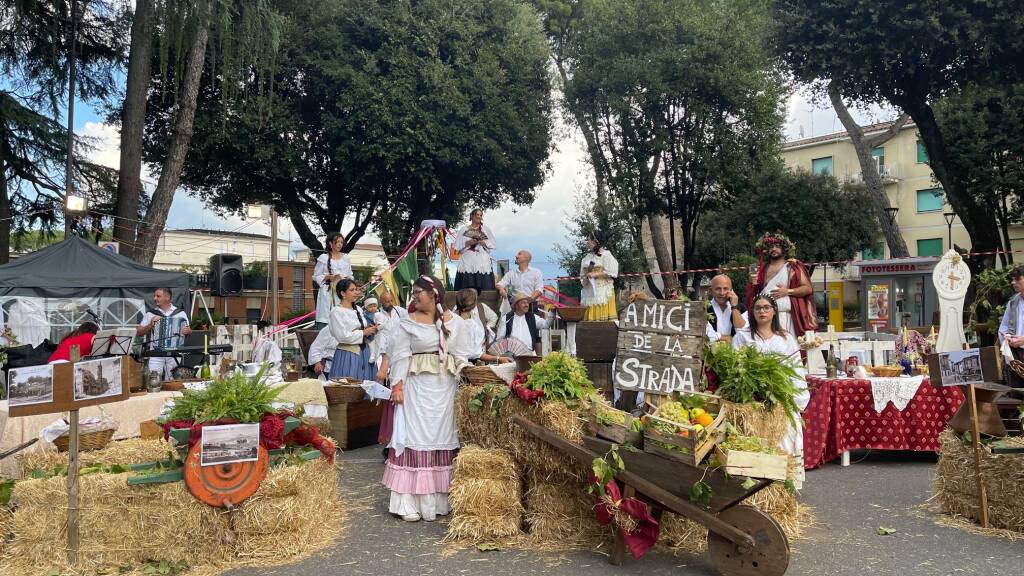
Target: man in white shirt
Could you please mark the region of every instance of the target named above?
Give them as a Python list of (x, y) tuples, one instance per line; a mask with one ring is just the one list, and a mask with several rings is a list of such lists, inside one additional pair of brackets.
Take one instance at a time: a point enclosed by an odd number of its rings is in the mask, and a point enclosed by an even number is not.
[[(184, 337), (191, 333), (188, 315), (182, 310), (174, 306), (171, 301), (172, 297), (170, 288), (157, 288), (154, 292), (154, 300), (155, 306), (145, 313), (140, 324), (136, 330), (136, 336), (148, 336), (149, 346), (153, 348), (157, 347), (167, 349), (176, 348), (182, 345), (184, 341)], [(177, 359), (172, 357), (151, 357), (148, 361), (148, 371), (158, 373), (162, 379), (170, 379), (173, 371), (178, 365)]]
[[(1001, 345), (1005, 344), (1009, 349), (1013, 360), (1019, 361), (1024, 360), (1024, 304), (1024, 267), (1016, 267), (1009, 274), (1014, 294), (1008, 302), (999, 327), (999, 340)], [(1006, 362), (1005, 376), (1008, 385), (1017, 388), (1024, 387), (1024, 381), (1010, 366), (1010, 362)]]
[(710, 341), (714, 342), (719, 340), (730, 341), (738, 329), (746, 327), (746, 320), (743, 315), (744, 309), (739, 303), (738, 295), (733, 291), (731, 279), (722, 273), (712, 278), (711, 283), (712, 300), (708, 312), (707, 334)]
[(530, 266), (532, 255), (527, 250), (520, 250), (515, 257), (516, 267), (507, 272), (497, 286), (498, 291), (503, 298), (508, 298), (509, 293), (527, 295), (533, 302), (543, 293), (543, 277), (539, 269)]
[(504, 322), (499, 323), (498, 339), (509, 337), (516, 338), (534, 350), (535, 354), (539, 356), (541, 351), (540, 331), (547, 328), (547, 321), (530, 311), (531, 300), (528, 295), (520, 293), (513, 298), (513, 311), (507, 314)]

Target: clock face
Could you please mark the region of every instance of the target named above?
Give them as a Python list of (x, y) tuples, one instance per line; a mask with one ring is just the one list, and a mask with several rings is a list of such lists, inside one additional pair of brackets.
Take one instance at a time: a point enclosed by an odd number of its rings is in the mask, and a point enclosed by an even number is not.
[(970, 270), (960, 257), (944, 257), (936, 266), (933, 272), (933, 282), (940, 297), (947, 299), (954, 299), (961, 298), (966, 294), (971, 278)]

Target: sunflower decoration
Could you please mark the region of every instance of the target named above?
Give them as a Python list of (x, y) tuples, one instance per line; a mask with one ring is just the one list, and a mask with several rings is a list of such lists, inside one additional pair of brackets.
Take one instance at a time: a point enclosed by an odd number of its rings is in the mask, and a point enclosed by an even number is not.
[(787, 258), (795, 256), (796, 246), (791, 240), (780, 232), (767, 232), (756, 242), (755, 246), (759, 252), (767, 253), (771, 246), (778, 245), (782, 247), (783, 251), (783, 256)]

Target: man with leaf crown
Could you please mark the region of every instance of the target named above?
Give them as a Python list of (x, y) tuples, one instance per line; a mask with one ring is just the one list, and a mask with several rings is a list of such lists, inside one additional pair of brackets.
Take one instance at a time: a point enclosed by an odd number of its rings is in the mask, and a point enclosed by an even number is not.
[(780, 232), (765, 233), (756, 243), (759, 256), (759, 264), (757, 274), (753, 276), (746, 292), (746, 303), (748, 310), (755, 296), (765, 293), (777, 302), (780, 323), (783, 329), (795, 337), (802, 335), (806, 332), (818, 330), (817, 312), (810, 276), (805, 265), (795, 258), (795, 244)]

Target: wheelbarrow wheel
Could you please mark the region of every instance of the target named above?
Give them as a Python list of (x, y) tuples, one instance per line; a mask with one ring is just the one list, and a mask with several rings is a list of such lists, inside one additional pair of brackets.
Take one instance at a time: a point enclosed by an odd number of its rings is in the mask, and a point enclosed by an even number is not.
[(708, 548), (712, 562), (723, 576), (782, 576), (788, 568), (790, 552), (787, 538), (780, 526), (772, 517), (755, 508), (744, 505), (738, 505), (720, 512), (719, 518), (751, 536), (757, 544), (754, 548), (736, 544), (727, 539), (712, 532), (708, 532)]

